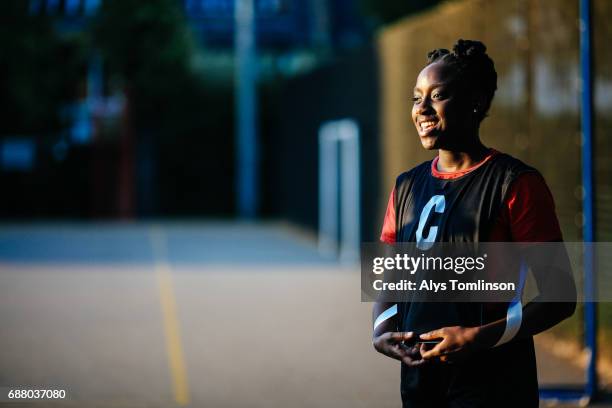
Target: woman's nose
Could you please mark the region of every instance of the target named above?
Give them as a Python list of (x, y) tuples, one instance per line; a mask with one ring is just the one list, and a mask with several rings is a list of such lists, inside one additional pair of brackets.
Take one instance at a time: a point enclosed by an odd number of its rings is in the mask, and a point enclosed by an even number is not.
[(421, 114), (431, 112), (433, 108), (432, 107), (429, 98), (424, 98), (420, 103), (416, 105), (416, 112), (417, 114)]

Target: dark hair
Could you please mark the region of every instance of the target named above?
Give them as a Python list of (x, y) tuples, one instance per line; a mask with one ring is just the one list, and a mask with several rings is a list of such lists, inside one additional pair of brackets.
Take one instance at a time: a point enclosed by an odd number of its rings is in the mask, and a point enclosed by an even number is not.
[(434, 63), (441, 62), (455, 69), (456, 73), (456, 80), (464, 84), (475, 93), (484, 97), (484, 106), (481, 105), (477, 107), (477, 114), (480, 122), (485, 118), (497, 88), (497, 74), (492, 60), (486, 53), (486, 46), (480, 41), (467, 40), (459, 39), (453, 47), (452, 52), (446, 49), (437, 49), (428, 53), (428, 65)]

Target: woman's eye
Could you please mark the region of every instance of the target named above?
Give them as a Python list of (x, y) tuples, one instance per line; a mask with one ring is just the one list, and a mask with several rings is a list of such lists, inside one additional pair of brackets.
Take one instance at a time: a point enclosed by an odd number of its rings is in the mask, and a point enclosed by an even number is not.
[(412, 100), (414, 103), (418, 103), (419, 102), (421, 98), (418, 96), (413, 96)]
[(443, 95), (440, 93), (435, 93), (433, 96), (434, 99), (442, 99)]

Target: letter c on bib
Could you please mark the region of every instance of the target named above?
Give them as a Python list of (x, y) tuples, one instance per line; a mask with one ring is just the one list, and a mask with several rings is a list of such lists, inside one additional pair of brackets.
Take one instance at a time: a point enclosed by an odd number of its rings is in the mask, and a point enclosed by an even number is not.
[(417, 247), (422, 250), (426, 250), (430, 249), (435, 241), (438, 230), (438, 226), (431, 226), (428, 235), (425, 237), (422, 236), (426, 223), (433, 208), (436, 213), (443, 213), (445, 209), (445, 197), (442, 195), (434, 195), (424, 207), (421, 213), (418, 226), (416, 233)]

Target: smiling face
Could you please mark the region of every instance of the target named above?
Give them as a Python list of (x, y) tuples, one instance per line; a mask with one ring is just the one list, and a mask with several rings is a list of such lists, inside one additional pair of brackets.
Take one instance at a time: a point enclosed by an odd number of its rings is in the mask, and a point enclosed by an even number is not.
[(474, 130), (477, 138), (477, 122), (474, 121), (473, 108), (463, 87), (453, 82), (453, 70), (441, 62), (436, 62), (425, 67), (418, 76), (414, 92), (412, 114), (412, 118), (423, 146), (426, 150), (439, 149), (445, 149), (454, 150), (460, 148), (474, 136)]

